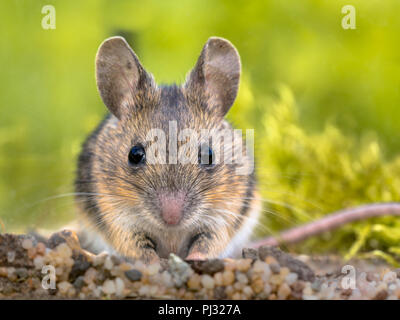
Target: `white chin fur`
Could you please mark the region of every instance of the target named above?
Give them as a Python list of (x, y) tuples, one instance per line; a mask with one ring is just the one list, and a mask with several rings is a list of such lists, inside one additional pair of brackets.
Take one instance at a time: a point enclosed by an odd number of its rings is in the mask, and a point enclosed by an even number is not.
[(250, 238), (257, 223), (260, 213), (261, 209), (261, 205), (259, 201), (254, 200), (256, 205), (250, 210), (249, 217), (236, 234), (231, 241), (223, 253), (219, 255), (219, 258), (224, 258), (228, 257), (233, 258), (237, 258), (241, 256), (242, 250), (249, 242)]

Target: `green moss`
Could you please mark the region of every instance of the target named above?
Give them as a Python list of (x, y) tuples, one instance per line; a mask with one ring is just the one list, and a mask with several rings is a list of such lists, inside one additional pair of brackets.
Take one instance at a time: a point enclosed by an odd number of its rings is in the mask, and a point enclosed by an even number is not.
[[(341, 209), (374, 202), (399, 201), (400, 175), (400, 157), (389, 161), (384, 158), (378, 139), (372, 135), (365, 134), (358, 139), (345, 135), (333, 124), (327, 124), (321, 132), (313, 133), (307, 131), (300, 125), (297, 115), (298, 110), (290, 90), (284, 87), (280, 91), (279, 97), (272, 104), (272, 109), (264, 115), (262, 126), (256, 134), (257, 139), (256, 154), (258, 161), (257, 172), (265, 209), (262, 219), (263, 227), (259, 228), (259, 236), (268, 235), (267, 229), (276, 234), (278, 231), (317, 219), (328, 213)], [(296, 246), (295, 250), (306, 251), (338, 251), (350, 258), (361, 252), (373, 255), (379, 250), (392, 257), (400, 257), (400, 220), (396, 217), (382, 217), (354, 223)]]

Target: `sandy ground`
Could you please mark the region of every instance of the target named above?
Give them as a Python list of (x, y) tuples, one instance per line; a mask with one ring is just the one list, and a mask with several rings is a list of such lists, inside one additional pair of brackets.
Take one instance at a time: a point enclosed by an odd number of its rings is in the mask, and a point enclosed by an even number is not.
[[(0, 299), (101, 299), (105, 298), (126, 299), (289, 299), (400, 299), (400, 269), (395, 269), (380, 260), (366, 260), (354, 259), (347, 262), (335, 255), (319, 256), (291, 255), (272, 247), (263, 247), (258, 250), (248, 249), (243, 250), (243, 259), (217, 259), (206, 261), (182, 261), (179, 257), (173, 256), (156, 264), (148, 266), (139, 261), (127, 261), (117, 257), (103, 254), (96, 256), (85, 251), (80, 247), (79, 240), (73, 232), (65, 231), (53, 235), (47, 240), (42, 238), (40, 242), (32, 236), (0, 234)], [(56, 284), (54, 288), (43, 288), (43, 280), (46, 275), (42, 269), (47, 265), (55, 266)]]

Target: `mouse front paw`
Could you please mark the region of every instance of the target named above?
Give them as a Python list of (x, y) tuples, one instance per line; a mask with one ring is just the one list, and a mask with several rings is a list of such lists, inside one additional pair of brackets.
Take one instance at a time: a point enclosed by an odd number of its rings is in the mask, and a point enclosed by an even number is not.
[(160, 259), (157, 253), (157, 246), (155, 242), (148, 236), (144, 234), (136, 234), (135, 237), (136, 248), (135, 257), (136, 258), (142, 261), (147, 264), (150, 264), (155, 263), (160, 261)]
[(145, 249), (147, 250), (141, 250), (141, 251), (138, 256), (139, 259), (146, 264), (151, 264), (156, 263), (160, 261), (160, 259), (156, 252), (155, 251), (150, 249)]
[(210, 257), (210, 253), (212, 250), (212, 239), (213, 239), (212, 235), (208, 232), (202, 232), (193, 237), (189, 246), (189, 250), (185, 260), (205, 260), (209, 258)]

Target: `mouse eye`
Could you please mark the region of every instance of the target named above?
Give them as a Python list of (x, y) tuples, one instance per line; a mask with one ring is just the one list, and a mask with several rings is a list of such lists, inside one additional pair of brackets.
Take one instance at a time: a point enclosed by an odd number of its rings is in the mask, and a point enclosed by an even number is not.
[(208, 146), (202, 146), (199, 148), (198, 161), (200, 165), (205, 167), (209, 167), (214, 165), (213, 160), (214, 157), (212, 149)]
[(132, 147), (129, 153), (128, 158), (130, 164), (132, 165), (136, 165), (143, 164), (145, 161), (145, 151), (143, 147), (139, 145)]

